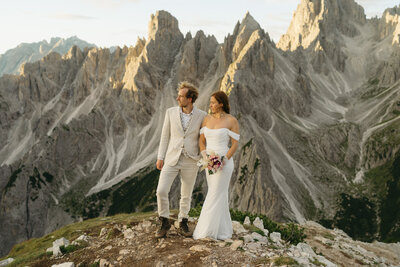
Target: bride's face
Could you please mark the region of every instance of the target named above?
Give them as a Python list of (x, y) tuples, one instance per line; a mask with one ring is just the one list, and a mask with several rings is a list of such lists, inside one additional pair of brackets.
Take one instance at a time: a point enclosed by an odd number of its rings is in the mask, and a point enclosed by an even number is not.
[(221, 111), (223, 106), (223, 104), (222, 103), (218, 103), (218, 102), (213, 95), (210, 99), (210, 103), (209, 107), (211, 111), (211, 113), (217, 113)]

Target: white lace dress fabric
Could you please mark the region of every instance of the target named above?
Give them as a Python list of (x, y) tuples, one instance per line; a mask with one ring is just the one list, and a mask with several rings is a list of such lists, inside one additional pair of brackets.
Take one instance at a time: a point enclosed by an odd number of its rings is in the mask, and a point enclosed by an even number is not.
[[(207, 237), (215, 239), (224, 240), (232, 237), (232, 224), (229, 211), (228, 192), (231, 177), (234, 167), (233, 160), (231, 157), (225, 164), (221, 170), (218, 170), (215, 174), (209, 175), (206, 168), (206, 175), (208, 187), (208, 191), (202, 209), (199, 219), (193, 234), (193, 239), (199, 239)], [(238, 141), (240, 136), (226, 128), (212, 129), (204, 127), (200, 130), (200, 134), (204, 133), (206, 141), (206, 148), (207, 152), (214, 152), (221, 156), (225, 156), (229, 149), (228, 144), (231, 137)]]

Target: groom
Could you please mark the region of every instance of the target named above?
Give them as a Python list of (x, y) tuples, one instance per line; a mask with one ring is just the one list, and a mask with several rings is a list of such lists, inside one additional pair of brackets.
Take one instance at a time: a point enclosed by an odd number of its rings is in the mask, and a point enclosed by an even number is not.
[(198, 141), (200, 128), (206, 113), (193, 106), (198, 96), (198, 91), (195, 86), (187, 82), (181, 82), (178, 87), (178, 94), (177, 99), (179, 106), (167, 109), (162, 130), (160, 143), (157, 160), (157, 169), (161, 170), (160, 176), (157, 189), (157, 197), (158, 213), (162, 224), (156, 233), (156, 238), (165, 237), (167, 232), (170, 228), (169, 213), (169, 203), (168, 194), (172, 184), (178, 174), (180, 174), (181, 180), (181, 191), (180, 206), (178, 218), (179, 224), (179, 232), (185, 236), (191, 236), (188, 225), (188, 213), (190, 209), (191, 197), (198, 171), (197, 160), (200, 158)]

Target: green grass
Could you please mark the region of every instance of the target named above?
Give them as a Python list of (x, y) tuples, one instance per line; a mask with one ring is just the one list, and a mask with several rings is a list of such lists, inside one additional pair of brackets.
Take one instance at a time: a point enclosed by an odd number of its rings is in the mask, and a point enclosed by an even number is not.
[(274, 260), (274, 264), (275, 266), (290, 265), (288, 266), (292, 265), (296, 265), (298, 264), (297, 261), (290, 257), (285, 256), (281, 256), (275, 259)]
[(260, 229), (253, 225), (244, 225), (244, 228), (250, 231), (251, 232), (255, 232), (263, 236), (265, 236), (265, 233)]
[(318, 259), (314, 258), (312, 258), (314, 259), (310, 261), (311, 263), (317, 266), (326, 266), (326, 264), (319, 261)]

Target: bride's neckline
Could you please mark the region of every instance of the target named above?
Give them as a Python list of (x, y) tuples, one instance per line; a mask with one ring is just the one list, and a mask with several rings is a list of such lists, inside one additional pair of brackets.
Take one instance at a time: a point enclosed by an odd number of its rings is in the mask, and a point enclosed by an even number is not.
[(210, 130), (215, 130), (226, 129), (230, 131), (229, 129), (225, 127), (219, 128), (215, 128), (213, 129), (206, 126), (202, 127), (205, 128), (206, 128)]

